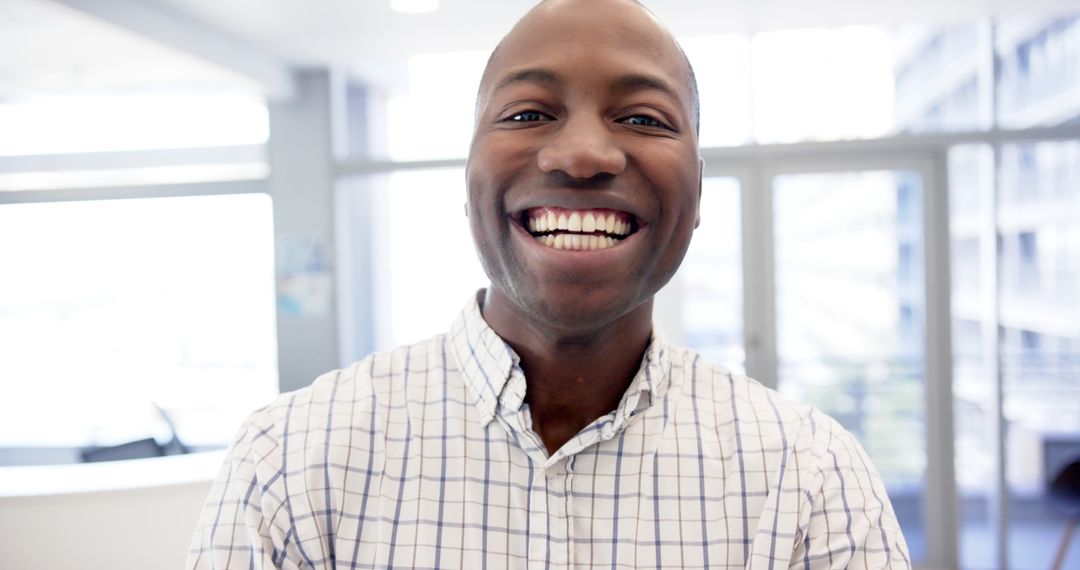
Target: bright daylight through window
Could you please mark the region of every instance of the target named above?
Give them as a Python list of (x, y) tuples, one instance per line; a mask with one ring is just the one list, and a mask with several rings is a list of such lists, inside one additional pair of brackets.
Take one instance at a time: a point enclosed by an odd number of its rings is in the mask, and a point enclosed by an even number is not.
[(223, 444), (246, 414), (264, 403), (277, 389), (273, 286), (273, 258), (270, 200), (264, 194), (36, 204), (0, 206), (0, 265), (6, 278), (0, 280), (0, 345), (5, 346), (0, 371), (8, 396), (0, 400), (0, 447), (112, 445), (152, 436), (165, 443), (171, 436), (157, 408), (174, 418), (180, 439), (188, 445)]

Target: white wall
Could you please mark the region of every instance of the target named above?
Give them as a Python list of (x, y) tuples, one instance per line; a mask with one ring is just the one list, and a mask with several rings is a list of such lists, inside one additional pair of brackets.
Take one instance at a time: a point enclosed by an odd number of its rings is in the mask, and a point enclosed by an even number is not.
[[(205, 467), (221, 461), (221, 454), (215, 454), (207, 461), (201, 461), (193, 472), (182, 473), (192, 462), (165, 458), (118, 462), (102, 470), (98, 464), (25, 468), (0, 468), (0, 544), (3, 552), (0, 567), (5, 569), (62, 570), (76, 569), (83, 570), (162, 570), (182, 568), (202, 505), (209, 491), (211, 474)], [(140, 484), (118, 488), (117, 483), (129, 483), (122, 474), (101, 481), (100, 490), (86, 489), (88, 478), (92, 484), (95, 476), (121, 470), (143, 480)], [(174, 470), (164, 478), (168, 482), (154, 481), (142, 462), (149, 462)], [(47, 486), (72, 477), (82, 480), (67, 486), (73, 492), (48, 492)], [(20, 486), (29, 493), (20, 495)]]

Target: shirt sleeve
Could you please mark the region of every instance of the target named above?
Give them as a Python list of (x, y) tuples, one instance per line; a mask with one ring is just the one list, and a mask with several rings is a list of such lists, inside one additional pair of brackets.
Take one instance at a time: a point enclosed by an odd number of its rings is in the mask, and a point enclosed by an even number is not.
[(277, 434), (272, 423), (258, 421), (270, 415), (264, 410), (252, 415), (241, 429), (227, 453), (226, 459), (212, 487), (199, 520), (188, 555), (186, 566), (187, 570), (202, 570), (245, 569), (262, 570), (300, 567), (287, 559), (287, 539), (291, 533), (275, 524), (273, 518), (281, 509), (281, 501), (275, 497), (273, 483), (281, 474), (273, 468), (273, 461), (280, 453)]
[(833, 420), (818, 412), (816, 420), (818, 430), (815, 454), (818, 466), (815, 475), (815, 483), (808, 494), (809, 508), (804, 510), (790, 568), (808, 570), (841, 569), (911, 569), (911, 562), (905, 541), (883, 483), (864, 451), (852, 435)]

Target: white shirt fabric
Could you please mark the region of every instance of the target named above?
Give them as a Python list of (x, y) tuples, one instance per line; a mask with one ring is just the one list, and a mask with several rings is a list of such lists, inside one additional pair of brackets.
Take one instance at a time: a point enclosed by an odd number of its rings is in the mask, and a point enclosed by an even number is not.
[(617, 408), (588, 426), (551, 456), (531, 428), (525, 378), (516, 353), (484, 322), (476, 299), (471, 300), (447, 334), (370, 357), (347, 368), (324, 375), (307, 388), (286, 394), (251, 416), (240, 431), (208, 499), (190, 551), (188, 569), (349, 568), (590, 568), (911, 568), (907, 548), (882, 483), (854, 438), (820, 410), (793, 402), (747, 378), (702, 361), (695, 352), (670, 346), (655, 334), (638, 371)]

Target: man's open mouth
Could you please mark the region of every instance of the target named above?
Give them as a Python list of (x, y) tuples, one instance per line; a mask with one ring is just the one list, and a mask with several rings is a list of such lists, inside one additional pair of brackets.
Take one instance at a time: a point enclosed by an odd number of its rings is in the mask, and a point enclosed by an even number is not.
[(605, 249), (615, 246), (638, 229), (638, 223), (630, 213), (607, 209), (571, 210), (554, 207), (530, 208), (522, 213), (521, 223), (535, 239), (544, 245), (557, 249), (583, 251)]

